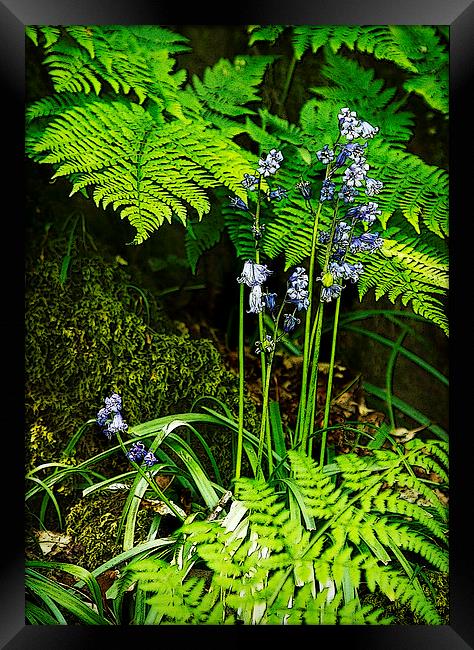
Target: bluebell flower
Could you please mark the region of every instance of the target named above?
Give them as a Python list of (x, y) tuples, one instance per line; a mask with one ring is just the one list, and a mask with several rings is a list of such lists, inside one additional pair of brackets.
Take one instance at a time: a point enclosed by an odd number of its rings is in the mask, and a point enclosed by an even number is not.
[(143, 460), (147, 467), (151, 467), (157, 463), (158, 463), (158, 460), (152, 451), (148, 451), (144, 456)]
[(276, 302), (277, 294), (275, 293), (266, 293), (265, 295), (264, 293), (264, 298), (266, 306), (269, 310), (269, 311), (273, 312), (276, 306)]
[(350, 140), (360, 136), (360, 122), (357, 118), (356, 111), (351, 111), (347, 108), (342, 108), (338, 114), (340, 134), (345, 137)]
[(279, 201), (283, 198), (287, 198), (287, 190), (280, 186), (279, 186), (275, 189), (270, 191), (269, 196), (270, 199), (275, 199)]
[(132, 461), (138, 463), (142, 461), (146, 453), (146, 448), (142, 442), (137, 442), (132, 445), (127, 453), (127, 457)]
[(374, 127), (366, 121), (362, 121), (360, 124), (359, 133), (360, 137), (365, 138), (363, 139), (372, 138), (379, 132), (379, 127)]
[(245, 262), (241, 276), (236, 279), (240, 283), (244, 283), (251, 288), (257, 285), (262, 285), (273, 272), (274, 271), (269, 270), (266, 265), (257, 264), (251, 260)]
[(318, 242), (322, 244), (326, 244), (330, 242), (331, 236), (331, 232), (328, 230), (323, 230), (318, 232)]
[(117, 412), (121, 410), (122, 406), (122, 400), (120, 394), (114, 393), (109, 397), (105, 397), (105, 408), (110, 412)]
[(256, 314), (261, 313), (265, 305), (263, 298), (261, 284), (257, 284), (252, 287), (249, 297), (249, 310), (247, 310), (247, 313), (254, 313)]
[(380, 237), (378, 233), (364, 232), (360, 236), (352, 238), (349, 249), (352, 253), (365, 252), (373, 252), (379, 249), (383, 244), (383, 238)]
[(329, 286), (323, 286), (321, 290), (321, 294), (320, 299), (323, 302), (329, 302), (334, 299), (339, 297), (342, 291), (342, 286), (337, 284), (333, 284)]
[(296, 267), (295, 269), (288, 279), (288, 284), (292, 287), (298, 289), (306, 289), (308, 285), (308, 276), (306, 270), (302, 267)]
[(238, 196), (232, 197), (229, 196), (228, 198), (231, 199), (229, 205), (232, 207), (236, 207), (243, 210), (247, 211), (248, 207), (244, 201), (239, 197)]
[(254, 175), (250, 175), (252, 174), (244, 173), (244, 178), (241, 182), (242, 186), (246, 189), (252, 191), (250, 190), (254, 190), (257, 187), (258, 183), (258, 178)]
[(376, 220), (377, 215), (381, 215), (381, 210), (378, 210), (378, 204), (374, 202), (370, 202), (367, 204), (355, 206), (351, 208), (347, 211), (346, 216), (356, 220), (364, 222), (370, 225)]
[(352, 229), (350, 225), (343, 221), (341, 221), (336, 224), (336, 226), (334, 230), (333, 243), (342, 246), (346, 246), (349, 244), (349, 240), (351, 229)]
[(328, 164), (334, 160), (335, 155), (333, 150), (328, 147), (330, 146), (326, 144), (322, 149), (316, 152), (316, 155), (320, 162), (327, 165)]
[(104, 426), (109, 418), (110, 414), (110, 413), (109, 409), (105, 408), (101, 408), (97, 414), (97, 418), (96, 419), (99, 426)]
[(96, 420), (100, 427), (104, 427), (104, 432), (108, 439), (111, 439), (112, 434), (125, 430), (129, 427), (124, 421), (120, 411), (122, 407), (122, 401), (121, 396), (114, 392), (110, 397), (105, 398), (105, 407), (101, 408), (97, 414)]
[(279, 164), (283, 161), (284, 158), (282, 152), (273, 148), (273, 150), (272, 148), (267, 156), (267, 159), (270, 159)]
[(283, 159), (283, 156), (281, 152), (276, 150), (277, 149), (272, 149), (266, 157), (265, 159), (259, 159), (259, 163), (258, 171), (262, 176), (267, 177), (276, 173), (280, 167), (280, 163)]
[(369, 169), (369, 165), (365, 164), (361, 164), (353, 163), (345, 171), (343, 177), (343, 181), (346, 186), (353, 187), (357, 187), (361, 186), (366, 176), (367, 170)]
[(275, 342), (272, 336), (267, 334), (265, 338), (265, 341), (261, 342), (262, 341), (256, 341), (255, 346), (255, 350), (259, 355), (262, 351), (266, 353), (270, 353), (274, 351), (275, 347)]
[(355, 197), (360, 193), (354, 187), (343, 184), (339, 193), (338, 196), (341, 199), (346, 203), (352, 203), (355, 199)]
[(293, 286), (287, 290), (287, 296), (290, 303), (294, 304), (299, 311), (303, 310), (308, 308), (309, 304), (309, 292), (305, 289), (299, 289)]
[(116, 434), (120, 432), (124, 432), (128, 429), (128, 425), (125, 422), (120, 412), (113, 413), (112, 419), (108, 421), (104, 429), (104, 432), (107, 438), (110, 440), (113, 434)]
[(327, 179), (323, 181), (321, 190), (320, 195), (320, 201), (322, 202), (328, 200), (332, 200), (334, 196), (335, 187), (335, 183), (332, 182)]
[(298, 183), (297, 183), (296, 187), (300, 192), (304, 199), (308, 200), (311, 199), (312, 195), (312, 191), (310, 183), (307, 181), (303, 181), (303, 180)]
[(334, 279), (338, 279), (351, 280), (354, 284), (358, 280), (363, 271), (363, 267), (361, 263), (357, 261), (354, 265), (347, 262), (339, 263), (335, 261), (331, 261), (328, 267), (329, 272), (333, 277)]
[(383, 187), (383, 183), (380, 181), (367, 177), (365, 181), (366, 183), (366, 192), (367, 196), (372, 196), (377, 194), (381, 191)]
[(286, 314), (284, 315), (283, 324), (283, 332), (288, 333), (294, 330), (295, 328), (301, 321), (292, 314)]

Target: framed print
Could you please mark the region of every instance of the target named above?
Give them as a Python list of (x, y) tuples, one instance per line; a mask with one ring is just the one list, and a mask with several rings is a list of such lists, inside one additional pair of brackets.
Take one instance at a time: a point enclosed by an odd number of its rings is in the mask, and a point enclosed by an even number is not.
[(368, 648), (473, 648), (474, 581), (470, 534), (472, 437), (469, 432), (471, 326), (469, 293), (470, 195), (470, 105), (474, 8), (469, 2), (311, 3), (241, 5), (231, 23), (217, 10), (173, 8), (163, 3), (63, 3), (4, 0), (0, 3), (4, 124), (7, 137), (4, 195), (4, 341), (12, 361), (6, 364), (3, 536), (0, 648), (77, 648), (131, 639), (164, 642), (239, 639), (240, 634), (259, 641), (262, 627), (289, 644), (295, 636)]

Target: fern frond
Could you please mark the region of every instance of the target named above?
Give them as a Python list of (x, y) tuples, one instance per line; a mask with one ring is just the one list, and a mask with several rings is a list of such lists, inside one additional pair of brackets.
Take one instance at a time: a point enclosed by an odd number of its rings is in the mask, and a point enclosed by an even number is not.
[(182, 42), (188, 39), (164, 28), (156, 26), (82, 26), (68, 26), (57, 33), (56, 40), (49, 40), (45, 45), (47, 55), (43, 63), (47, 64), (56, 92), (94, 92), (97, 96), (102, 90), (104, 83), (116, 93), (122, 92), (126, 95), (133, 91), (141, 104), (147, 97), (162, 105), (172, 114), (179, 113), (177, 94), (185, 80), (185, 70), (173, 74), (174, 61), (169, 54), (190, 49)]
[(202, 82), (196, 74), (193, 78), (193, 86), (196, 93), (202, 103), (214, 112), (227, 116), (234, 117), (247, 114), (252, 114), (254, 111), (246, 105), (260, 100), (258, 93), (263, 76), (269, 64), (275, 59), (271, 56), (242, 56), (236, 57), (232, 63), (225, 59), (221, 59), (212, 67), (205, 70)]
[[(391, 61), (412, 76), (402, 86), (408, 91), (420, 94), (429, 106), (444, 113), (449, 113), (448, 54), (436, 27), (427, 25), (372, 25), (365, 26), (333, 25), (299, 25), (290, 27), (295, 58), (299, 61), (309, 50), (315, 55), (323, 46), (336, 53), (344, 46), (352, 51), (372, 55), (375, 59)], [(265, 26), (252, 26), (250, 44), (257, 40), (263, 40), (274, 43), (284, 30), (284, 25), (276, 29)], [(445, 34), (446, 39), (450, 37)]]
[(139, 105), (124, 101), (92, 102), (66, 110), (49, 124), (40, 136), (28, 141), (29, 150), (40, 162), (52, 164), (57, 168), (54, 176), (73, 176), (73, 193), (88, 186), (94, 187), (93, 197), (97, 205), (105, 207), (110, 204), (137, 229), (134, 244), (143, 241), (166, 220), (170, 222), (174, 214), (185, 224), (189, 207), (193, 208), (200, 218), (210, 210), (210, 201), (205, 190), (223, 184), (236, 193), (243, 194), (240, 180), (249, 166), (249, 157), (236, 145), (221, 138), (218, 133), (199, 124), (177, 120), (166, 124), (160, 123)]

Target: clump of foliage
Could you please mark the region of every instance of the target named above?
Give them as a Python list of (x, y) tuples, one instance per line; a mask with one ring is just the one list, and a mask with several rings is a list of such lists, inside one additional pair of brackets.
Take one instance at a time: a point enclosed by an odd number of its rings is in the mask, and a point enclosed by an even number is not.
[[(210, 377), (209, 357), (202, 358), (200, 344), (177, 335), (153, 331), (150, 324), (137, 335), (125, 302), (114, 294), (106, 304), (98, 297), (99, 275), (71, 263), (71, 282), (79, 276), (80, 296), (107, 321), (106, 349), (96, 324), (89, 342), (85, 323), (66, 334), (76, 355), (89, 349), (97, 364), (96, 386), (83, 386), (89, 405), (99, 383), (103, 392), (92, 421), (101, 429), (105, 450), (71, 468), (60, 464), (39, 482), (34, 468), (29, 476), (35, 484), (26, 498), (43, 494), (40, 521), (50, 499), (60, 515), (54, 491), (74, 471), (88, 478), (83, 494), (119, 489), (127, 493), (116, 528), (115, 556), (92, 568), (31, 562), (27, 570), (30, 622), (62, 622), (61, 606), (87, 624), (386, 624), (394, 621), (368, 603), (372, 593), (407, 607), (412, 616), (430, 626), (444, 622), (432, 591), (422, 588), (430, 570), (442, 575), (448, 572), (448, 513), (443, 494), (448, 485), (448, 443), (445, 431), (430, 429), (439, 439), (407, 431), (399, 441), (392, 396), (393, 369), (405, 332), (394, 345), (387, 372), (387, 409), (390, 422), (368, 428), (357, 421), (344, 424), (358, 440), (349, 454), (335, 454), (328, 441), (341, 297), (349, 281), (357, 285), (360, 299), (371, 288), (447, 330), (443, 300), (447, 287), (447, 174), (408, 151), (414, 119), (394, 87), (388, 87), (342, 47), (394, 63), (410, 73), (403, 86), (444, 111), (442, 82), (432, 93), (433, 80), (443, 82), (445, 70), (444, 32), (435, 28), (315, 26), (292, 27), (293, 56), (280, 100), (283, 107), (297, 63), (312, 50), (321, 84), (308, 89), (314, 96), (303, 100), (296, 125), (262, 104), (260, 89), (275, 57), (256, 53), (220, 61), (192, 80), (174, 66), (187, 43), (181, 36), (160, 27), (69, 26), (28, 28), (28, 35), (43, 51), (55, 93), (32, 104), (28, 110), (27, 154), (34, 160), (52, 165), (55, 177), (67, 176), (74, 192), (90, 193), (97, 206), (111, 206), (136, 229), (135, 244), (139, 244), (167, 220), (185, 225), (189, 260), (194, 271), (200, 256), (226, 228), (242, 266), (240, 274), (237, 402), (221, 391), (223, 374)], [(284, 428), (278, 400), (271, 397), (274, 350), (303, 322), (302, 378), (295, 430)], [(245, 409), (245, 312), (256, 315), (262, 388), (262, 409), (258, 430), (250, 428)], [(176, 399), (198, 401), (200, 409), (164, 416), (166, 402), (154, 394), (155, 412), (147, 417), (141, 403), (151, 392), (154, 372), (161, 390), (176, 391)], [(332, 335), (324, 406), (317, 390), (322, 331), (329, 310)], [(230, 448), (231, 471), (221, 475), (219, 454), (198, 431), (203, 426), (216, 425)], [(54, 566), (78, 577), (81, 597), (56, 586), (35, 569)], [(292, 271), (281, 299), (269, 288), (273, 271), (266, 263), (281, 257)], [(118, 578), (105, 593), (114, 606), (107, 612), (98, 600), (97, 577), (110, 567), (120, 567)], [(248, 27), (250, 42), (275, 42), (286, 26)], [(137, 529), (141, 507), (150, 503), (159, 516), (153, 518), (145, 542)], [(105, 477), (100, 471), (105, 456), (128, 463), (125, 473)], [(126, 344), (125, 374), (115, 366), (117, 341)], [(164, 514), (175, 519), (172, 534), (164, 534), (158, 522)], [(213, 201), (225, 204), (220, 215), (205, 220)], [(78, 294), (59, 291), (57, 301), (63, 304)], [(204, 389), (215, 398), (211, 406), (202, 404)], [(147, 374), (142, 382), (133, 374), (134, 364)], [(251, 139), (251, 147), (238, 145), (237, 135)], [(199, 349), (185, 364), (182, 352)], [(63, 337), (69, 325), (56, 316)], [(203, 371), (206, 385), (196, 385), (195, 377)], [(112, 330), (107, 318), (119, 306)], [(39, 345), (45, 368), (52, 362)], [(435, 67), (426, 67), (432, 51)], [(84, 598), (95, 607), (84, 609)]]
[[(289, 64), (287, 84), (279, 101), (283, 102), (299, 61), (311, 51), (321, 85), (309, 87), (312, 96), (301, 105), (298, 123), (291, 123), (262, 104), (263, 77), (279, 57), (245, 53), (231, 62), (223, 59), (207, 69), (202, 78), (186, 79), (186, 71), (179, 68), (179, 54), (190, 47), (185, 36), (159, 26), (47, 26), (26, 28), (28, 37), (42, 49), (52, 84), (52, 95), (36, 100), (28, 107), (26, 149), (32, 159), (53, 167), (53, 178), (66, 177), (72, 182), (72, 193), (81, 191), (105, 208), (110, 205), (136, 229), (135, 244), (143, 241), (166, 221), (185, 224), (190, 265), (195, 268), (200, 254), (215, 244), (220, 233), (226, 227), (240, 258), (247, 259), (250, 242), (234, 212), (223, 210), (223, 216), (206, 222), (214, 197), (230, 191), (245, 199), (240, 181), (249, 166), (256, 164), (257, 156), (236, 143), (236, 136), (248, 136), (259, 150), (280, 149), (286, 158), (288, 178), (301, 176), (313, 183), (321, 183), (322, 173), (315, 154), (322, 139), (335, 137), (330, 118), (348, 103), (369, 122), (379, 124), (382, 136), (371, 155), (376, 174), (392, 190), (382, 201), (380, 221), (387, 230), (383, 256), (373, 261), (370, 275), (358, 285), (360, 297), (375, 287), (376, 297), (387, 296), (393, 302), (397, 299), (448, 331), (443, 299), (447, 289), (448, 172), (428, 164), (408, 149), (415, 121), (400, 90), (375, 77), (373, 70), (340, 53), (342, 46), (394, 63), (410, 73), (403, 89), (421, 95), (433, 108), (446, 113), (447, 54), (444, 31), (432, 26), (307, 26), (293, 27), (293, 61)], [(310, 255), (311, 229), (301, 198), (291, 197), (275, 206), (261, 248), (271, 260), (284, 251), (288, 268)], [(262, 41), (273, 44), (286, 26), (266, 27), (250, 26), (249, 45)]]
[[(78, 429), (85, 419), (96, 416), (94, 406), (90, 404), (90, 395), (96, 395), (98, 399), (112, 389), (119, 390), (127, 401), (127, 410), (130, 423), (190, 409), (196, 399), (206, 396), (223, 399), (235, 410), (238, 400), (237, 378), (226, 369), (214, 344), (206, 339), (197, 340), (181, 332), (154, 304), (152, 294), (146, 296), (153, 321), (148, 322), (143, 306), (137, 305), (137, 291), (128, 274), (117, 264), (95, 255), (74, 254), (70, 265), (67, 283), (59, 282), (63, 254), (57, 244), (43, 254), (43, 261), (34, 255), (28, 262), (26, 300), (26, 422), (31, 428), (31, 436), (26, 445), (31, 464), (57, 459), (72, 430)], [(51, 435), (38, 437), (37, 429), (41, 421), (47, 423)], [(249, 427), (256, 416), (254, 404), (248, 400), (247, 407)], [(54, 434), (54, 443), (49, 439)]]

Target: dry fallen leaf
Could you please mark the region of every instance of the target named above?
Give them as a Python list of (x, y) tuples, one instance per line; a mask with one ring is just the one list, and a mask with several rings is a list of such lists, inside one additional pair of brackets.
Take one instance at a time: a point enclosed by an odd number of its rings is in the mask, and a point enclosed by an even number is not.
[(36, 531), (35, 534), (42, 552), (45, 556), (49, 554), (54, 555), (64, 550), (70, 545), (72, 540), (70, 536), (64, 534), (51, 531)]

